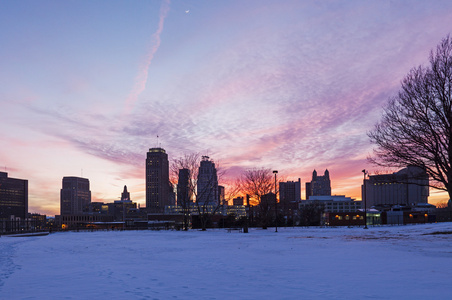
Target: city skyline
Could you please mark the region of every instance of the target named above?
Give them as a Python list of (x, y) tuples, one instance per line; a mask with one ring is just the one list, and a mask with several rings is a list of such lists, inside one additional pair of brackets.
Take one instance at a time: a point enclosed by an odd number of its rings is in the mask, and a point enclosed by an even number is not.
[[(244, 169), (265, 167), (276, 170), (288, 180), (310, 181), (313, 169), (330, 171), (332, 193), (361, 199), (362, 170), (382, 171), (365, 160), (373, 148), (366, 134), (379, 119), (388, 98), (396, 94), (403, 78), (411, 68), (428, 63), (429, 51), (451, 32), (452, 4), (446, 1), (381, 1), (375, 2), (353, 1), (326, 2), (310, 1), (227, 1), (154, 1), (134, 3), (105, 1), (87, 2), (22, 1), (18, 2), (2, 1), (0, 5), (0, 79), (4, 83), (0, 92), (0, 169), (12, 177), (28, 180), (29, 211), (54, 215), (59, 213), (61, 181), (66, 175), (89, 178), (93, 201), (109, 202), (117, 199), (125, 184), (135, 202), (145, 206), (145, 159), (148, 148), (161, 147), (166, 149), (170, 160), (194, 152), (209, 156), (227, 172), (222, 183), (238, 176)], [(430, 203), (447, 200), (448, 195), (431, 190)]]

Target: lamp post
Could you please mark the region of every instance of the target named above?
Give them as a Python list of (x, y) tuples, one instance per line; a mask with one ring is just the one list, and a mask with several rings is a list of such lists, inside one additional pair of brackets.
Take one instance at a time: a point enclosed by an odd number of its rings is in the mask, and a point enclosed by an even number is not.
[(123, 232), (125, 229), (125, 222), (126, 224), (125, 215), (126, 215), (125, 212), (125, 201), (126, 200), (122, 199), (123, 213)]
[[(125, 199), (121, 198), (123, 197), (118, 197), (122, 203), (121, 202), (122, 206), (122, 219), (123, 223), (122, 228), (123, 232), (125, 229)], [(116, 206), (115, 205), (115, 209), (116, 211)], [(116, 213), (115, 211), (115, 216), (116, 214)], [(116, 220), (116, 217), (115, 218)]]
[(364, 210), (364, 220), (365, 224), (364, 229), (368, 229), (367, 224), (367, 205), (366, 184), (366, 177), (367, 171), (364, 169), (362, 170), (364, 178), (363, 179), (363, 192)]
[(248, 229), (249, 215), (250, 211), (249, 210), (249, 196), (250, 195), (246, 194), (246, 198), (245, 213), (246, 217), (244, 226), (243, 233), (248, 233)]
[(278, 171), (276, 170), (273, 171), (273, 172), (275, 175), (275, 232), (278, 232), (277, 227), (277, 220), (278, 216), (277, 209), (277, 175)]

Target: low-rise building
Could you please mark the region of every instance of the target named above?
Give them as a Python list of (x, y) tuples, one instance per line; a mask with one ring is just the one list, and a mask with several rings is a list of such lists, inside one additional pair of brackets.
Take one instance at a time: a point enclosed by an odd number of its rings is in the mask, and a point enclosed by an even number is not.
[(246, 209), (247, 208), (243, 205), (233, 205), (231, 206), (227, 206), (227, 215), (234, 215), (236, 220), (247, 216)]
[(373, 209), (369, 209), (366, 213), (362, 210), (351, 212), (326, 212), (322, 214), (322, 224), (328, 226), (365, 226), (365, 219), (367, 220), (366, 225), (378, 225), (382, 224), (381, 212)]
[(309, 204), (318, 204), (324, 206), (324, 212), (353, 212), (358, 211), (361, 207), (361, 201), (357, 201), (349, 197), (342, 195), (335, 195), (333, 196), (310, 196), (308, 200), (301, 201), (300, 205), (300, 209), (303, 209), (303, 206)]

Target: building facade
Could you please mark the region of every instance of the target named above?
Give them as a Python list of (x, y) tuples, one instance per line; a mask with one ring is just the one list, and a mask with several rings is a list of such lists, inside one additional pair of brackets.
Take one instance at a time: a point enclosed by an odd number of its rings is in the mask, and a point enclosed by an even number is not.
[(198, 174), (197, 189), (197, 200), (199, 205), (210, 205), (215, 206), (219, 205), (219, 193), (217, 173), (214, 162), (210, 160), (208, 156), (203, 156), (200, 165)]
[(218, 186), (218, 190), (219, 204), (222, 205), (228, 205), (228, 204), (225, 197), (225, 187), (220, 185)]
[(319, 204), (324, 208), (324, 212), (353, 212), (357, 211), (363, 207), (361, 201), (354, 201), (356, 200), (351, 198), (343, 195), (335, 195), (333, 196), (310, 196), (309, 199), (301, 202), (300, 208), (303, 209), (303, 206), (310, 204)]
[(326, 169), (323, 176), (319, 176), (315, 169), (313, 172), (312, 178), (311, 182), (307, 182), (306, 185), (306, 199), (309, 199), (310, 196), (331, 196), (331, 183), (329, 175), (329, 171)]
[(177, 190), (177, 205), (180, 206), (187, 208), (191, 202), (192, 195), (190, 187), (190, 170), (185, 168), (181, 169), (179, 169), (178, 177)]
[(27, 217), (28, 211), (28, 180), (17, 179), (8, 177), (8, 173), (4, 172), (0, 172), (0, 219), (9, 220), (13, 216), (16, 218), (20, 218), (23, 220)]
[(147, 152), (146, 165), (146, 207), (149, 213), (163, 213), (165, 206), (169, 205), (169, 199), (171, 187), (169, 179), (169, 164), (167, 152), (162, 148), (152, 148)]
[(62, 188), (60, 191), (60, 215), (79, 215), (85, 213), (88, 209), (91, 202), (91, 198), (90, 185), (89, 180), (85, 178), (75, 177), (63, 177), (62, 184)]
[(419, 203), (428, 203), (429, 189), (429, 178), (427, 173), (421, 168), (413, 166), (409, 166), (395, 173), (380, 175), (372, 175), (364, 181), (364, 185), (362, 187), (362, 197), (366, 202), (367, 207), (378, 206), (382, 207), (387, 206), (401, 205), (408, 206), (414, 206)]
[(233, 205), (244, 205), (244, 197), (237, 197), (233, 199)]
[(299, 177), (298, 181), (293, 181), (281, 182), (279, 183), (280, 203), (300, 202), (301, 198), (301, 180)]

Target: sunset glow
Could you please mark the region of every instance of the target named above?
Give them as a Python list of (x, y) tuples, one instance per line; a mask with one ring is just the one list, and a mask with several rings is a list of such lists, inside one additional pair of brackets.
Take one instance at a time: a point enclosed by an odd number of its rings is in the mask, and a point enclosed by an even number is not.
[[(124, 186), (128, 187), (132, 200), (144, 206), (145, 157), (149, 148), (160, 146), (166, 150), (170, 160), (186, 153), (199, 152), (218, 162), (226, 172), (225, 181), (232, 180), (247, 168), (268, 168), (279, 171), (278, 175), (291, 180), (310, 181), (314, 168), (321, 173), (327, 168), (330, 172), (333, 193), (361, 199), (362, 168), (371, 172), (381, 171), (366, 160), (372, 149), (367, 133), (381, 117), (383, 107), (389, 98), (397, 93), (401, 81), (411, 68), (428, 62), (429, 53), (452, 29), (452, 2), (446, 1), (172, 1), (25, 1), (0, 1), (0, 136), (0, 168), (11, 177), (29, 180), (29, 211), (52, 215), (59, 214), (61, 181), (64, 176), (82, 176), (90, 180), (93, 201), (111, 202), (118, 199)], [(448, 200), (447, 194), (431, 191), (430, 203)]]

